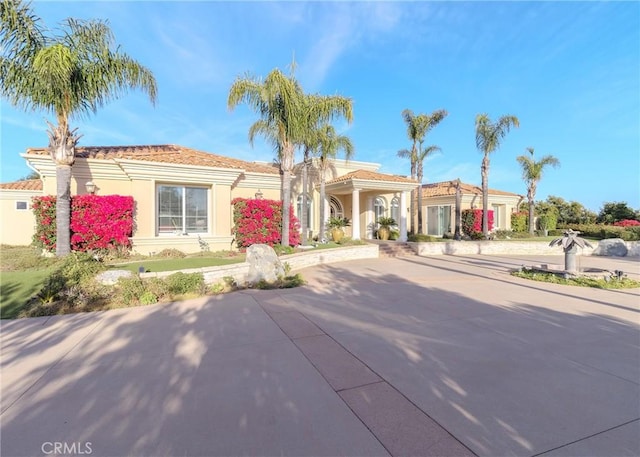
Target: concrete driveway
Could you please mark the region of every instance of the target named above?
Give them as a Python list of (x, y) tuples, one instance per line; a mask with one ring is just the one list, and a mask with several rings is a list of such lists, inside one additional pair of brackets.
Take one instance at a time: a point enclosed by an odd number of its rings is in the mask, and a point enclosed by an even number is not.
[[(561, 257), (444, 256), (365, 260), (311, 268), (301, 272), (310, 283), (302, 288), (273, 291), (247, 291), (178, 303), (89, 314), (1, 322), (1, 452), (2, 456), (67, 455), (125, 456), (345, 455), (614, 456), (640, 456), (640, 289), (609, 291), (530, 282), (508, 276), (508, 269), (527, 263), (561, 263)], [(581, 257), (582, 267), (618, 268), (639, 279), (640, 266), (637, 260)]]

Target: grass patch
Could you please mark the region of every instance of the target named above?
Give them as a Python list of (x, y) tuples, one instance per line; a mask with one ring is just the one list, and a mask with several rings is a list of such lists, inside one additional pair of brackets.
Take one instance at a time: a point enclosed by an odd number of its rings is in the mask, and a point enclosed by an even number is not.
[(537, 281), (557, 284), (606, 289), (617, 289), (640, 288), (640, 282), (626, 277), (619, 279), (612, 277), (606, 280), (601, 278), (583, 277), (571, 277), (567, 278), (551, 273), (527, 270), (515, 271), (511, 273), (512, 276)]
[(27, 305), (31, 297), (38, 293), (44, 284), (48, 276), (54, 271), (51, 269), (20, 271), (11, 271), (7, 272), (3, 271), (0, 275), (0, 318), (4, 319), (17, 317), (22, 309)]
[(137, 273), (140, 267), (144, 267), (145, 272), (159, 272), (179, 270), (208, 267), (220, 266), (244, 262), (246, 256), (239, 254), (234, 257), (223, 257), (205, 256), (178, 258), (159, 259), (149, 258), (145, 260), (139, 260), (132, 262), (113, 264), (108, 265), (110, 269), (127, 270)]

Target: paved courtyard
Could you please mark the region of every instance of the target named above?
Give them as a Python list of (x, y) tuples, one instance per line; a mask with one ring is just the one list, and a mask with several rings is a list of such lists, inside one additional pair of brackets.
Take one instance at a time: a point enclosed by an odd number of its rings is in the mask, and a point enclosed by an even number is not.
[[(6, 456), (54, 455), (56, 449), (67, 455), (231, 456), (244, 455), (339, 456), (415, 455), (426, 456), (640, 456), (640, 289), (608, 291), (531, 282), (511, 277), (507, 270), (527, 263), (562, 263), (562, 256), (438, 256), (354, 261), (302, 270), (308, 286), (286, 290), (241, 292), (171, 304), (78, 315), (1, 322), (1, 455)], [(639, 260), (580, 257), (581, 267), (620, 269), (639, 280)]]

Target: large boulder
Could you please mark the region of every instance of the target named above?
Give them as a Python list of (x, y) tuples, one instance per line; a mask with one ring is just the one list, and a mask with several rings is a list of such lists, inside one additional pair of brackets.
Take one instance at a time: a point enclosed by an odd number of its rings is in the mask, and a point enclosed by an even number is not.
[(593, 255), (604, 256), (608, 256), (625, 257), (628, 253), (628, 249), (626, 245), (625, 241), (619, 238), (615, 238), (609, 239), (600, 240), (596, 249), (594, 250)]
[(133, 272), (126, 270), (108, 270), (103, 272), (102, 272), (96, 276), (96, 280), (100, 283), (104, 285), (113, 285), (117, 284), (120, 278), (128, 278), (133, 276)]
[(272, 247), (264, 244), (255, 244), (247, 248), (247, 253), (246, 260), (249, 264), (249, 270), (247, 276), (247, 281), (249, 285), (253, 285), (263, 280), (269, 283), (275, 282), (279, 277), (283, 277), (285, 273), (283, 265)]

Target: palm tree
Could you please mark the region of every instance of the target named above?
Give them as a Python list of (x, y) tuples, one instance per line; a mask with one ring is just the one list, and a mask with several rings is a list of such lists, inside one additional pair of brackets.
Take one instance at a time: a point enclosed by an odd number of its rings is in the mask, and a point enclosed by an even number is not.
[[(447, 116), (447, 111), (442, 109), (434, 111), (430, 115), (424, 114), (415, 115), (411, 110), (405, 109), (402, 113), (403, 120), (407, 126), (407, 136), (412, 142), (412, 146), (410, 150), (405, 149), (398, 151), (398, 156), (402, 158), (409, 158), (411, 166), (411, 178), (416, 180), (417, 176), (419, 157), (422, 156), (423, 161), (427, 154), (423, 155), (422, 146), (428, 132)], [(422, 221), (421, 214), (421, 187), (422, 183), (420, 178), (418, 189), (418, 220), (420, 226)], [(414, 225), (415, 223), (415, 213), (414, 196), (412, 196), (410, 207), (412, 231), (416, 232)]]
[(484, 238), (488, 238), (488, 178), (490, 162), (489, 159), (489, 154), (497, 150), (500, 146), (500, 142), (513, 126), (519, 127), (519, 121), (517, 117), (513, 115), (506, 115), (501, 117), (493, 124), (488, 115), (483, 113), (476, 116), (476, 146), (484, 155), (481, 167), (483, 210), (483, 217), (482, 226)]
[(281, 242), (285, 246), (289, 245), (290, 207), (291, 201), (291, 180), (294, 164), (296, 146), (302, 143), (309, 130), (309, 119), (330, 120), (339, 115), (344, 116), (350, 123), (352, 119), (352, 100), (341, 96), (324, 97), (317, 95), (306, 96), (294, 76), (287, 76), (277, 69), (273, 69), (264, 80), (248, 77), (238, 77), (231, 86), (228, 98), (228, 107), (232, 109), (244, 102), (262, 117), (251, 126), (249, 133), (249, 140), (252, 145), (256, 134), (262, 135), (276, 145), (282, 176), (283, 216)]
[(307, 222), (308, 216), (308, 167), (311, 162), (311, 155), (319, 150), (321, 137), (324, 131), (324, 125), (322, 124), (321, 113), (317, 110), (313, 109), (313, 105), (329, 102), (330, 103), (351, 103), (350, 100), (337, 96), (328, 96), (310, 95), (305, 97), (304, 101), (307, 105), (304, 111), (306, 115), (306, 126), (301, 133), (301, 137), (298, 139), (297, 144), (303, 151), (302, 182), (302, 205), (301, 218), (302, 240), (304, 245), (308, 240), (308, 226)]
[(320, 225), (319, 238), (323, 237), (326, 229), (325, 220), (326, 180), (326, 173), (329, 167), (330, 160), (336, 157), (339, 150), (343, 150), (345, 154), (345, 159), (348, 160), (354, 155), (354, 147), (351, 141), (347, 136), (337, 134), (333, 126), (326, 123), (319, 131), (319, 148), (318, 152), (320, 179)]
[(19, 0), (3, 0), (0, 4), (0, 45), (2, 52), (0, 59), (0, 79), (1, 93), (12, 105), (33, 111), (43, 110), (56, 115), (56, 126), (48, 121), (49, 151), (56, 165), (57, 198), (56, 215), (57, 228), (56, 249), (57, 256), (66, 256), (70, 251), (70, 186), (72, 167), (75, 160), (75, 148), (80, 137), (76, 129), (70, 130), (69, 123), (70, 118), (87, 116), (94, 113), (109, 101), (118, 98), (130, 89), (140, 89), (147, 93), (152, 103), (156, 100), (157, 89), (154, 74), (117, 48), (113, 48), (114, 36), (107, 23), (99, 20), (80, 21), (70, 18), (65, 20), (60, 34), (52, 33), (31, 10), (30, 5)]
[(550, 165), (556, 168), (560, 163), (558, 159), (551, 155), (547, 155), (543, 157), (538, 161), (534, 161), (534, 148), (528, 147), (529, 156), (523, 155), (517, 157), (516, 159), (521, 166), (523, 179), (526, 183), (527, 187), (527, 195), (529, 207), (529, 232), (532, 236), (535, 232), (534, 215), (534, 201), (538, 183), (541, 179), (544, 168)]

